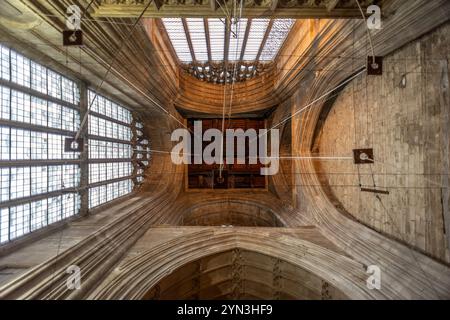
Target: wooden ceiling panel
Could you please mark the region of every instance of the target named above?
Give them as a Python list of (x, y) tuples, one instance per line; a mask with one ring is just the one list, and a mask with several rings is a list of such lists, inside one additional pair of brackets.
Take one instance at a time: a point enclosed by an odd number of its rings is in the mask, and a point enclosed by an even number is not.
[[(302, 19), (309, 18), (362, 18), (355, 1), (343, 0), (335, 1), (337, 0), (300, 1), (294, 0), (266, 0), (258, 1), (254, 0), (252, 1), (245, 1), (242, 12), (243, 16), (250, 18), (264, 17), (281, 18), (281, 17)], [(190, 0), (186, 1), (182, 0), (158, 0), (158, 2), (152, 5), (145, 14), (145, 17), (154, 17), (223, 17), (226, 10), (231, 11), (233, 1), (229, 0)], [(136, 17), (140, 14), (147, 3), (145, 0), (100, 0), (99, 5), (94, 14), (100, 17)], [(371, 4), (382, 2), (375, 0), (360, 0), (363, 6), (366, 7)]]

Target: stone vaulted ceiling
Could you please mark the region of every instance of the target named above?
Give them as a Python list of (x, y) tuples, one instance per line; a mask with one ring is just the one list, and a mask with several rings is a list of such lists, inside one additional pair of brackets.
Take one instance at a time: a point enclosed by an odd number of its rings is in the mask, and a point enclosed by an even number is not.
[[(155, 1), (122, 50), (120, 45), (129, 35), (132, 24), (145, 7), (146, 1), (96, 1), (83, 22), (85, 45), (67, 50), (60, 44), (68, 0), (7, 0), (17, 11), (0, 11), (0, 41), (66, 75), (94, 86), (100, 82), (114, 56), (118, 55), (120, 63), (113, 66), (103, 89), (105, 94), (128, 105), (136, 112), (144, 116), (153, 149), (164, 152), (154, 155), (142, 190), (112, 206), (55, 229), (54, 234), (39, 234), (32, 246), (20, 242), (23, 250), (2, 258), (2, 263), (24, 267), (16, 278), (0, 288), (0, 299), (150, 298), (173, 293), (171, 273), (182, 280), (183, 286), (191, 280), (198, 283), (192, 295), (201, 297), (210, 287), (200, 285), (212, 274), (234, 297), (236, 283), (253, 283), (261, 279), (271, 284), (261, 287), (278, 293), (281, 282), (300, 290), (294, 279), (313, 279), (315, 284), (305, 296), (294, 290), (280, 292), (295, 297), (323, 297), (322, 287), (336, 289), (337, 295), (357, 299), (426, 299), (450, 297), (450, 268), (430, 248), (439, 242), (414, 231), (407, 236), (420, 238), (420, 244), (397, 239), (398, 234), (384, 234), (352, 217), (328, 192), (314, 160), (314, 135), (326, 104), (315, 100), (365, 67), (367, 52), (366, 30), (361, 19), (326, 19), (360, 17), (354, 1), (245, 1), (244, 18), (260, 19), (266, 16), (276, 19), (301, 19), (294, 25), (271, 70), (251, 79), (236, 83), (232, 113), (264, 117), (269, 126), (297, 113), (290, 122), (283, 122), (283, 152), (298, 159), (282, 163), (280, 173), (270, 178), (268, 189), (261, 192), (188, 192), (185, 188), (185, 167), (172, 164), (167, 152), (171, 147), (170, 134), (185, 118), (192, 114), (212, 116), (219, 114), (230, 95), (227, 87), (199, 80), (182, 71), (168, 39), (155, 18), (191, 17), (216, 18), (224, 14), (221, 7), (231, 7), (230, 1)], [(412, 41), (448, 22), (449, 0), (416, 1), (385, 0), (383, 32), (373, 33), (376, 54), (387, 56), (411, 42), (418, 49), (435, 50)], [(67, 265), (78, 265), (83, 271), (84, 291), (69, 291), (65, 284)], [(369, 290), (366, 285), (366, 267), (375, 263), (383, 269), (383, 290)], [(398, 92), (397, 79), (386, 72), (386, 78), (370, 78), (377, 85), (368, 87), (371, 95), (378, 96), (369, 89), (380, 87)], [(257, 280), (251, 274), (239, 273), (243, 265), (264, 274)], [(428, 210), (417, 219), (427, 223), (431, 215)], [(338, 118), (336, 128), (347, 129), (346, 122)], [(365, 91), (365, 79), (357, 79), (361, 93)], [(329, 149), (336, 149), (334, 137), (328, 139)], [(379, 115), (389, 114), (378, 101)], [(393, 70), (395, 56), (385, 60)], [(265, 297), (258, 292), (244, 292), (250, 296)], [(305, 105), (315, 105), (307, 112), (300, 112)], [(79, 4), (85, 9), (90, 1), (80, 0)], [(52, 250), (57, 242), (61, 244), (62, 251)], [(426, 236), (436, 236), (427, 225)], [(352, 104), (348, 100), (342, 100), (343, 108)], [(360, 1), (365, 7), (375, 1)], [(209, 265), (210, 259), (217, 259), (217, 264)], [(365, 125), (367, 117), (356, 123)], [(222, 227), (230, 222), (237, 227)], [(435, 111), (437, 103), (426, 110)], [(442, 91), (449, 87), (435, 85)], [(442, 215), (438, 210), (433, 210), (433, 215)], [(197, 269), (206, 271), (198, 277)], [(359, 195), (348, 200), (355, 203)], [(232, 270), (234, 276), (230, 277), (226, 270)], [(218, 266), (224, 273), (213, 270)], [(441, 200), (439, 189), (436, 199)], [(386, 147), (388, 153), (397, 154)]]

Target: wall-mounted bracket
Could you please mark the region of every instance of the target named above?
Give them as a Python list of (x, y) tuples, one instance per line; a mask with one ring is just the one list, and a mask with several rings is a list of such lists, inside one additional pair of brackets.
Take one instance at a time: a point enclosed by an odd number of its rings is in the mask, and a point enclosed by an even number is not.
[(64, 152), (82, 152), (84, 149), (84, 139), (82, 138), (80, 138), (76, 140), (73, 138), (65, 138), (64, 148)]
[(64, 30), (63, 33), (63, 46), (82, 46), (83, 44), (83, 34), (81, 30)]
[(382, 194), (389, 195), (389, 191), (376, 189), (366, 188), (361, 188), (361, 191), (364, 192), (374, 193), (378, 194)]
[(354, 162), (356, 164), (373, 164), (374, 162), (374, 156), (373, 149), (355, 149), (353, 150)]
[(224, 170), (223, 169), (220, 175), (219, 170), (215, 170), (214, 173), (214, 184), (213, 188), (216, 189), (227, 189), (228, 187), (228, 171)]
[(372, 56), (368, 56), (367, 61), (367, 74), (370, 75), (382, 75), (383, 73), (383, 57), (379, 56), (375, 56), (375, 58), (374, 60)]

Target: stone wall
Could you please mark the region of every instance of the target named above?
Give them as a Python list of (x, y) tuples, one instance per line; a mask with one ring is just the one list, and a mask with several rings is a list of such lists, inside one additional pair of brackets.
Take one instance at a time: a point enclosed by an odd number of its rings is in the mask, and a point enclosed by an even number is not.
[[(318, 161), (316, 168), (337, 204), (341, 206), (357, 220), (374, 229), (409, 244), (439, 260), (450, 261), (445, 232), (444, 216), (448, 215), (449, 151), (449, 120), (448, 83), (450, 48), (450, 23), (441, 27), (385, 57), (383, 75), (379, 77), (361, 75), (350, 83), (340, 94), (328, 115), (315, 143), (319, 154), (325, 156), (351, 157), (354, 148), (374, 148), (374, 165), (364, 165), (357, 167), (352, 160)], [(379, 195), (361, 192), (359, 183), (365, 186), (390, 191), (388, 195)]]

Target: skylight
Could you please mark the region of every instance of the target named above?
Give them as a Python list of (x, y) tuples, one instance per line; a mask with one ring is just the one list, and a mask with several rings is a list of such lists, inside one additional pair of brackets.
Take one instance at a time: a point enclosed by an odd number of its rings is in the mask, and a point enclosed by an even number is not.
[(258, 20), (253, 20), (250, 28), (249, 35), (246, 45), (246, 48), (243, 59), (247, 61), (251, 61), (256, 59), (258, 53), (269, 23), (269, 19), (256, 19)]
[(228, 61), (239, 61), (240, 57), (245, 38), (245, 34), (247, 25), (247, 19), (242, 19), (238, 20), (232, 19), (231, 24), (231, 28), (230, 41), (229, 46)]
[(292, 26), (293, 26), (294, 20), (290, 19), (274, 19), (273, 24), (262, 52), (260, 60), (263, 61), (270, 61), (274, 59), (285, 40)]
[(225, 25), (220, 19), (216, 18), (210, 18), (212, 19), (207, 19), (209, 31), (210, 45), (211, 55), (213, 61), (222, 61), (224, 57), (224, 53), (225, 31)]
[(168, 34), (173, 47), (180, 61), (187, 63), (193, 61), (190, 51), (187, 39), (182, 20), (179, 18), (166, 18), (163, 19), (166, 30)]
[(208, 54), (206, 38), (204, 22), (202, 18), (187, 18), (186, 20), (190, 37), (192, 44), (195, 56), (195, 60), (200, 61), (208, 61)]
[[(226, 19), (216, 18), (163, 18), (162, 20), (170, 40), (180, 62), (184, 63), (197, 62), (202, 63), (209, 62), (222, 62), (226, 58), (228, 62), (245, 61), (243, 62), (268, 61), (272, 61), (276, 56), (295, 21), (294, 19), (268, 19), (264, 18), (250, 19), (243, 18), (237, 19), (232, 18), (226, 27)], [(225, 52), (228, 48), (228, 55), (225, 57)], [(227, 28), (228, 34), (225, 33)]]

